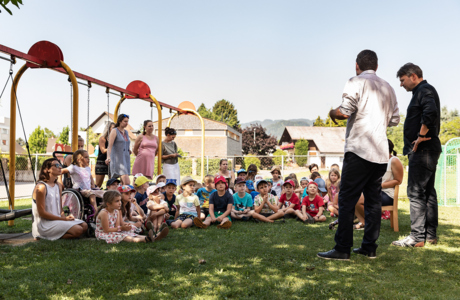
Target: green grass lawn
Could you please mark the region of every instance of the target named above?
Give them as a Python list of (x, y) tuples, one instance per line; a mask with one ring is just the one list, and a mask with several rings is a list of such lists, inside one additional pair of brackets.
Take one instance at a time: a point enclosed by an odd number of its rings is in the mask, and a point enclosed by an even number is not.
[[(21, 246), (0, 245), (0, 299), (112, 299), (116, 298), (151, 299), (427, 299), (458, 299), (460, 295), (460, 251), (458, 247), (460, 243), (460, 208), (440, 207), (439, 220), (440, 245), (421, 248), (398, 248), (390, 246), (391, 242), (409, 233), (410, 226), (408, 201), (402, 201), (400, 207), (400, 233), (393, 232), (388, 221), (382, 221), (377, 260), (373, 260), (353, 255), (350, 262), (326, 261), (316, 257), (317, 252), (331, 249), (334, 245), (333, 238), (335, 232), (328, 229), (327, 223), (307, 225), (289, 218), (286, 224), (262, 224), (237, 222), (230, 230), (220, 230), (215, 227), (204, 230), (194, 228), (188, 229), (171, 230), (169, 236), (160, 242), (151, 244), (137, 244), (123, 243), (112, 245), (91, 239), (69, 241), (61, 240), (52, 242), (43, 240)], [(17, 220), (18, 231), (30, 229), (30, 221)], [(364, 231), (355, 231), (354, 245), (359, 247)], [(1, 223), (0, 232), (7, 231), (7, 223)], [(201, 258), (208, 262), (203, 265), (198, 264)]]

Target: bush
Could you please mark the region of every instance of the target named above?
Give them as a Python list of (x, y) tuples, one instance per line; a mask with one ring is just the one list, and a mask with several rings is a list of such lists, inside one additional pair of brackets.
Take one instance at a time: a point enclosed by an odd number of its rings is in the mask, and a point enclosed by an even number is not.
[[(205, 175), (209, 174), (214, 176), (219, 170), (220, 166), (220, 159), (209, 159), (208, 162), (208, 166), (209, 170), (207, 173), (206, 164), (206, 158), (205, 160), (204, 171)], [(197, 175), (201, 176), (201, 159), (197, 159)], [(233, 170), (233, 168), (232, 161), (228, 160), (228, 168), (229, 170)]]
[(24, 156), (16, 156), (16, 160), (15, 164), (16, 170), (27, 170), (29, 169), (28, 164), (28, 157)]
[(296, 157), (296, 161), (299, 166), (305, 166), (308, 160), (308, 158), (306, 155), (308, 155), (309, 147), (308, 148), (309, 144), (308, 141), (303, 139), (299, 139), (295, 144), (295, 155), (304, 155), (306, 156), (300, 157)]
[[(38, 156), (37, 169), (38, 173), (39, 172), (42, 166), (44, 161), (50, 158), (51, 157), (43, 156)], [(32, 156), (31, 161), (32, 161), (32, 165), (31, 166), (32, 170), (35, 170), (36, 156)]]
[[(287, 152), (286, 152), (282, 150), (278, 149), (273, 154), (274, 156), (278, 156), (282, 155), (285, 156), (284, 159), (284, 164), (286, 164), (287, 158)], [(283, 158), (281, 157), (273, 157), (273, 161), (275, 165), (277, 165), (281, 166)]]
[(274, 165), (274, 162), (272, 158), (270, 157), (264, 157), (260, 158), (260, 160), (261, 164), (260, 169), (270, 170)]
[(244, 159), (244, 163), (247, 167), (248, 166), (252, 164), (254, 164), (256, 165), (258, 169), (260, 169), (261, 163), (260, 159), (254, 155), (250, 154), (248, 154)]

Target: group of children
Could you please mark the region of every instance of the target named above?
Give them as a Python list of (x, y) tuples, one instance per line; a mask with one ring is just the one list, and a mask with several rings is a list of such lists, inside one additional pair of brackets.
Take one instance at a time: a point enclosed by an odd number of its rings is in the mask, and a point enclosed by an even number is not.
[[(73, 155), (72, 165), (62, 170), (62, 173), (69, 173), (72, 177), (74, 188), (78, 188), (84, 196), (89, 197), (95, 210), (96, 238), (104, 240), (108, 243), (129, 242), (146, 242), (159, 241), (168, 235), (170, 228), (187, 228), (193, 226), (204, 229), (214, 224), (219, 228), (230, 229), (234, 220), (246, 221), (253, 218), (256, 222), (284, 222), (285, 218), (290, 216), (309, 224), (326, 221), (325, 211), (328, 210), (331, 216), (338, 216), (338, 194), (340, 183), (340, 173), (338, 165), (333, 165), (325, 182), (318, 173), (318, 165), (310, 165), (310, 178), (302, 177), (299, 183), (295, 174), (291, 174), (282, 181), (280, 168), (275, 167), (271, 170), (272, 178), (267, 180), (258, 175), (250, 176), (253, 180), (247, 179), (248, 173), (243, 169), (238, 171), (233, 190), (229, 189), (228, 180), (222, 176), (205, 176), (202, 185), (189, 176), (183, 177), (179, 189), (175, 179), (168, 179), (163, 175), (158, 175), (154, 183), (142, 174), (135, 174), (134, 187), (127, 185), (121, 185), (118, 179), (110, 179), (106, 185), (107, 189), (103, 191), (94, 186), (89, 166), (89, 156), (85, 150), (78, 150)], [(103, 204), (97, 209), (96, 197), (103, 197)]]

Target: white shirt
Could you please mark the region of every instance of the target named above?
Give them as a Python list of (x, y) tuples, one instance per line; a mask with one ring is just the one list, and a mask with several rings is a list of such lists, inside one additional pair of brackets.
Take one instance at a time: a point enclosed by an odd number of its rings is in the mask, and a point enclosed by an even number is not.
[(352, 152), (362, 158), (370, 162), (383, 164), (388, 162), (388, 155), (389, 151), (386, 132), (387, 126), (398, 126), (400, 119), (399, 110), (394, 89), (385, 81), (377, 76), (373, 70), (366, 70), (359, 75), (352, 78), (346, 83), (342, 97), (343, 99), (340, 109), (342, 114), (349, 116), (347, 123), (345, 142), (345, 152)]

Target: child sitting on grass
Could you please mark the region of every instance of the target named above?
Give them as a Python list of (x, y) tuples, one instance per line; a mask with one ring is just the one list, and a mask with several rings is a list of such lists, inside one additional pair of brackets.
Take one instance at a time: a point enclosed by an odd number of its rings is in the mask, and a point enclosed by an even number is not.
[(244, 221), (249, 220), (254, 212), (251, 208), (253, 207), (253, 200), (250, 194), (246, 193), (245, 188), (246, 190), (246, 183), (244, 179), (238, 176), (235, 183), (235, 188), (236, 192), (233, 196), (233, 201), (234, 201), (232, 210), (231, 217), (235, 219), (240, 219)]
[(302, 177), (300, 180), (300, 187), (295, 190), (295, 192), (297, 195), (299, 199), (299, 200), (304, 198), (306, 194), (306, 192), (307, 186), (310, 181), (307, 177)]
[(165, 215), (166, 222), (169, 226), (172, 223), (172, 219), (170, 223), (169, 217), (170, 219), (171, 215), (174, 219), (176, 212), (177, 208), (175, 204), (176, 199), (176, 195), (174, 194), (177, 188), (176, 179), (167, 179), (166, 181), (165, 192), (163, 193), (164, 199), (167, 203), (169, 212)]
[(97, 206), (96, 197), (103, 198), (105, 191), (100, 189), (96, 187), (93, 179), (91, 173), (91, 169), (89, 166), (89, 153), (85, 150), (78, 150), (74, 152), (73, 157), (72, 164), (68, 167), (62, 169), (62, 174), (69, 173), (72, 179), (73, 183), (73, 189), (79, 190), (82, 195), (89, 198), (90, 202), (94, 209), (94, 215), (98, 214), (97, 213)]
[(166, 183), (166, 179), (167, 179), (165, 175), (161, 174), (157, 176), (155, 180), (155, 183), (158, 184), (161, 182)]
[(302, 214), (300, 210), (301, 207), (299, 199), (294, 191), (295, 184), (292, 180), (288, 180), (284, 182), (283, 186), (285, 193), (281, 195), (278, 206), (279, 210), (283, 212), (286, 215), (296, 216), (300, 218), (302, 217)]
[(120, 180), (117, 178), (112, 178), (108, 180), (106, 184), (106, 190), (117, 190), (119, 183), (120, 185)]
[(194, 222), (195, 226), (205, 229), (213, 223), (218, 224), (216, 228), (229, 229), (232, 225), (230, 216), (233, 205), (233, 196), (229, 192), (226, 177), (219, 175), (214, 178), (214, 183), (217, 191), (211, 194), (209, 200), (209, 214), (204, 222), (198, 217), (194, 218)]
[(241, 169), (237, 171), (237, 178), (243, 178), (241, 179), (246, 180), (247, 175), (247, 171), (245, 169)]
[(117, 191), (107, 191), (103, 197), (103, 203), (99, 212), (96, 218), (96, 228), (95, 235), (98, 240), (104, 240), (108, 243), (118, 243), (122, 241), (129, 242), (152, 242), (157, 239), (150, 229), (147, 236), (139, 236), (133, 232), (134, 230), (131, 225), (124, 222), (120, 210), (122, 205), (121, 198), (121, 194)]
[(246, 180), (246, 192), (250, 194), (253, 200), (254, 200), (257, 195), (259, 194), (258, 192), (254, 190), (254, 185), (252, 180)]
[(164, 196), (160, 193), (158, 185), (154, 186), (150, 186), (147, 190), (148, 197), (149, 201), (147, 202), (148, 214), (146, 225), (147, 229), (152, 229), (156, 233), (163, 230), (169, 230), (164, 222), (165, 216), (169, 211), (168, 204), (164, 199)]
[(274, 190), (276, 192), (276, 196), (279, 198), (281, 195), (282, 187), (284, 183), (284, 182), (281, 178), (281, 171), (279, 167), (275, 166), (274, 166), (271, 171), (270, 173), (272, 174), (273, 179), (273, 185), (272, 190)]
[(171, 223), (171, 228), (187, 228), (192, 226), (194, 218), (198, 217), (201, 212), (200, 209), (200, 205), (198, 197), (193, 193), (196, 181), (189, 176), (185, 176), (182, 180), (181, 185), (182, 190), (183, 188), (183, 193), (176, 196), (176, 200), (175, 205), (179, 208), (176, 210), (175, 221)]
[(143, 210), (144, 214), (147, 214), (147, 207), (146, 205), (148, 201), (148, 196), (146, 192), (146, 191), (149, 186), (150, 180), (146, 177), (141, 175), (137, 177), (137, 178), (134, 182), (136, 193), (134, 197), (135, 198), (137, 203), (141, 208)]
[(198, 189), (196, 194), (198, 197), (200, 201), (201, 214), (200, 217), (203, 221), (205, 219), (208, 214), (209, 216), (209, 201), (210, 195), (216, 191), (216, 189), (214, 189), (214, 176), (210, 175), (206, 175), (203, 180), (203, 185), (205, 186), (199, 189)]
[(132, 225), (136, 233), (140, 233), (142, 230), (143, 221), (142, 217), (138, 216), (133, 216), (131, 208), (133, 197), (135, 192), (134, 188), (129, 185), (118, 186), (118, 191), (121, 195), (122, 206), (121, 207), (121, 214), (123, 218), (123, 221)]
[(253, 218), (264, 222), (272, 223), (276, 220), (284, 217), (284, 213), (278, 209), (278, 201), (277, 197), (269, 193), (267, 181), (262, 179), (256, 182), (256, 188), (260, 194), (255, 197), (254, 202), (254, 209)]
[(335, 196), (339, 193), (340, 181), (340, 173), (337, 169), (333, 168), (332, 168), (329, 173), (328, 180), (327, 178), (326, 184), (327, 194), (324, 198), (324, 201), (327, 206), (327, 208), (331, 213), (331, 217), (338, 216), (338, 205), (334, 204)]
[(326, 221), (326, 217), (323, 215), (324, 207), (324, 203), (322, 198), (318, 194), (318, 184), (312, 180), (308, 185), (307, 190), (307, 196), (303, 199), (302, 204), (302, 216), (300, 219), (308, 223), (312, 224), (316, 222), (322, 222)]
[(273, 183), (272, 179), (267, 179), (269, 180), (265, 180), (267, 181), (269, 190), (272, 195), (277, 196), (276, 192), (272, 189), (273, 185)]

